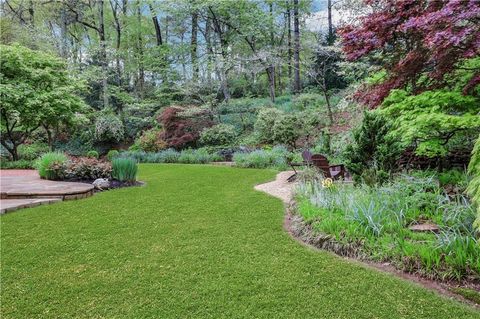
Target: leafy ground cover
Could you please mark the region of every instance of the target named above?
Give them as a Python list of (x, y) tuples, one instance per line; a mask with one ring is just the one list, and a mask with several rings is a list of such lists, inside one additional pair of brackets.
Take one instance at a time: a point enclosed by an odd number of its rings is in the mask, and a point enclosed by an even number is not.
[(34, 208), (1, 216), (2, 278), (1, 310), (3, 318), (75, 317), (168, 318), (250, 318), (480, 318), (480, 312), (396, 277), (342, 259), (329, 253), (311, 250), (294, 241), (283, 229), (284, 209), (279, 200), (253, 190), (253, 185), (273, 179), (274, 171), (191, 165), (142, 164), (139, 170), (139, 179), (148, 182), (145, 187), (123, 189), (102, 193), (87, 199)]
[[(380, 186), (371, 186), (363, 185), (357, 186), (337, 184), (326, 185), (318, 181), (302, 183), (298, 190), (298, 212), (315, 232), (332, 236), (343, 248), (336, 251), (342, 255), (353, 256), (384, 262), (391, 262), (398, 268), (408, 272), (418, 273), (428, 277), (443, 280), (458, 280), (467, 279), (478, 282), (480, 275), (480, 248), (472, 225), (475, 218), (475, 210), (465, 197), (459, 194), (449, 195), (440, 187), (439, 179), (445, 181), (454, 175), (429, 176), (422, 172), (422, 175), (400, 175), (388, 184)], [(438, 226), (438, 233), (413, 231), (408, 227), (418, 224), (432, 224)]]

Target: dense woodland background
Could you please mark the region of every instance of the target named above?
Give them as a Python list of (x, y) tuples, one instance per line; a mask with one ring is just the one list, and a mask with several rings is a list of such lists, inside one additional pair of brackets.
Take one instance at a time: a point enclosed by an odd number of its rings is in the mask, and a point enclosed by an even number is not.
[[(2, 44), (18, 43), (35, 50), (52, 53), (67, 62), (69, 76), (82, 86), (81, 96), (89, 107), (88, 112), (80, 112), (97, 128), (89, 131), (108, 130), (103, 138), (85, 137), (86, 131), (80, 124), (77, 132), (68, 131), (68, 140), (72, 143), (72, 134), (78, 140), (77, 147), (92, 141), (100, 148), (102, 144), (131, 143), (143, 130), (154, 127), (159, 110), (170, 105), (202, 106), (195, 116), (208, 116), (212, 121), (231, 122), (242, 134), (252, 129), (256, 110), (260, 107), (284, 105), (286, 110), (301, 109), (320, 100), (329, 116), (329, 121), (333, 122), (331, 95), (364, 75), (369, 66), (343, 62), (338, 45), (334, 45), (336, 38), (332, 15), (339, 10), (354, 10), (361, 3), (357, 1), (318, 2), (304, 1), (135, 1), (118, 0), (98, 1), (8, 1), (2, 2)], [(50, 144), (59, 146), (66, 139), (61, 122), (58, 126), (49, 130)], [(312, 19), (313, 9), (331, 14), (320, 20)], [(356, 73), (346, 74), (353, 67)], [(305, 93), (294, 99), (293, 94)], [(364, 10), (355, 11), (359, 16)], [(322, 19), (323, 27), (317, 27)], [(106, 129), (102, 125), (113, 126)]]

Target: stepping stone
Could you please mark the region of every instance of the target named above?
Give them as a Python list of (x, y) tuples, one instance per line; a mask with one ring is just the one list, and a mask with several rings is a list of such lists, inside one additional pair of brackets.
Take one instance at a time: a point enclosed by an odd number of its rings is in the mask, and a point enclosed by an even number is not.
[(409, 225), (409, 229), (415, 232), (431, 232), (438, 233), (440, 230), (438, 226), (432, 223), (424, 223), (422, 224), (417, 224), (410, 226)]
[(49, 204), (62, 201), (62, 198), (58, 197), (57, 198), (25, 199), (0, 199), (0, 214), (2, 214), (13, 211), (23, 208), (29, 208), (45, 204)]

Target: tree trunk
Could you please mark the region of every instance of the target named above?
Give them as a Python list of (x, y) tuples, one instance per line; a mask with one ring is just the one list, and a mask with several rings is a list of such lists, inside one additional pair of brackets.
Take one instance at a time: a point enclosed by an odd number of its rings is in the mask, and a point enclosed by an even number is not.
[(161, 30), (158, 18), (154, 11), (153, 7), (150, 3), (149, 6), (152, 16), (152, 20), (154, 25), (156, 37), (156, 42), (158, 47), (159, 46), (163, 45)]
[(328, 36), (327, 41), (328, 45), (332, 45), (334, 42), (333, 26), (332, 19), (332, 1), (330, 0), (328, 0), (327, 4), (328, 18)]
[(194, 11), (191, 16), (192, 27), (191, 32), (191, 52), (192, 74), (192, 79), (194, 82), (198, 82), (199, 66), (197, 60), (197, 42), (198, 20), (198, 12)]
[(98, 0), (97, 4), (98, 6), (98, 12), (99, 26), (98, 30), (100, 43), (101, 67), (102, 71), (102, 91), (101, 96), (103, 100), (103, 107), (106, 108), (109, 106), (108, 85), (107, 79), (108, 73), (107, 67), (108, 67), (107, 61), (106, 46), (105, 30), (104, 23), (104, 0)]
[(287, 34), (288, 52), (288, 77), (291, 84), (292, 74), (292, 58), (293, 54), (292, 47), (291, 24), (291, 12), (289, 0), (286, 1), (287, 7), (287, 18), (288, 30)]
[(323, 78), (322, 92), (323, 91), (326, 103), (328, 116), (329, 118), (330, 126), (333, 126), (334, 122), (332, 109), (327, 88), (325, 76)]
[[(275, 78), (275, 66), (273, 62), (273, 59), (271, 59), (272, 62), (267, 69), (267, 73), (269, 81), (269, 90), (270, 98), (273, 103), (275, 102), (275, 87), (276, 83)], [(269, 3), (269, 9), (271, 21), (270, 30), (270, 41), (271, 49), (273, 52), (273, 50), (275, 46), (274, 27), (273, 7), (273, 3)]]
[(170, 17), (167, 15), (165, 18), (165, 41), (164, 41), (166, 45), (168, 43), (169, 31), (169, 25)]
[(282, 76), (282, 66), (280, 66), (276, 68), (277, 70), (277, 77), (278, 85), (279, 95), (282, 95), (283, 91), (281, 78)]
[(68, 57), (68, 43), (67, 32), (68, 34), (67, 27), (67, 18), (65, 4), (62, 4), (61, 13), (61, 54), (62, 58), (67, 59)]
[(12, 157), (12, 160), (15, 161), (19, 160), (18, 151), (18, 145), (10, 138), (9, 138), (11, 145), (6, 143), (6, 141), (2, 140), (4, 139), (0, 140), (1, 145), (9, 152)]
[(230, 99), (230, 94), (228, 86), (227, 75), (226, 62), (228, 58), (228, 42), (225, 38), (223, 33), (221, 24), (216, 17), (213, 9), (209, 6), (209, 10), (212, 15), (212, 20), (215, 32), (218, 36), (220, 44), (221, 53), (220, 70), (220, 74), (221, 88), (224, 95), (224, 100), (228, 103)]
[(138, 65), (139, 69), (138, 78), (138, 94), (140, 98), (144, 98), (145, 71), (144, 73), (144, 54), (143, 49), (142, 26), (142, 17), (141, 6), (140, 1), (137, 1), (137, 11), (138, 33)]
[(115, 24), (116, 38), (115, 48), (116, 50), (115, 58), (116, 64), (117, 82), (121, 87), (122, 83), (122, 76), (120, 58), (121, 33), (121, 25), (120, 20), (118, 14), (118, 4), (116, 1), (110, 0), (110, 3)]
[(299, 0), (293, 0), (294, 10), (294, 86), (293, 90), (295, 94), (299, 94), (301, 89), (300, 80), (300, 41), (299, 18)]
[(273, 66), (269, 66), (266, 70), (267, 75), (269, 80), (269, 91), (270, 99), (274, 104), (275, 100), (275, 69)]
[(211, 74), (212, 70), (211, 71), (212, 63), (212, 58), (213, 52), (211, 42), (211, 22), (209, 17), (207, 15), (205, 23), (205, 37), (207, 56), (207, 66), (206, 70), (207, 74), (206, 73), (207, 84), (210, 88), (212, 80)]
[(34, 9), (33, 0), (30, 0), (29, 3), (28, 10), (30, 17), (30, 23), (33, 30), (35, 26), (35, 13)]

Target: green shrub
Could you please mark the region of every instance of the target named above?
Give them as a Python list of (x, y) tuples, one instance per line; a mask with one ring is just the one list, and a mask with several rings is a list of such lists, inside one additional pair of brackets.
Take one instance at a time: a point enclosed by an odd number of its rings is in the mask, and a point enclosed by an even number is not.
[(0, 163), (0, 168), (5, 169), (30, 169), (35, 168), (35, 164), (33, 161), (25, 160), (11, 161), (1, 160)]
[(119, 154), (120, 154), (118, 150), (110, 150), (107, 154), (107, 158), (110, 162), (111, 161), (115, 158), (119, 156)]
[(263, 108), (258, 112), (257, 119), (255, 123), (254, 128), (256, 134), (258, 138), (260, 143), (274, 143), (274, 132), (273, 128), (275, 123), (278, 118), (283, 116), (284, 112), (274, 108)]
[(275, 143), (288, 145), (295, 149), (296, 146), (296, 142), (303, 134), (304, 125), (300, 119), (296, 115), (292, 114), (286, 114), (276, 119), (273, 126), (273, 139)]
[(97, 159), (99, 158), (99, 154), (98, 152), (94, 150), (91, 150), (87, 152), (86, 156), (89, 158), (93, 158)]
[(405, 90), (392, 90), (389, 95), (384, 101), (378, 112), (391, 119), (394, 124), (390, 129), (392, 134), (400, 141), (406, 145), (415, 146), (415, 154), (432, 158), (445, 156), (459, 150), (469, 150), (474, 146), (470, 142), (479, 134), (480, 120), (478, 113), (480, 101), (478, 96), (465, 94), (459, 90), (445, 89), (429, 90), (416, 95), (411, 95)]
[(51, 180), (55, 180), (60, 179), (64, 176), (65, 165), (68, 159), (64, 153), (56, 152), (51, 152), (43, 154), (37, 161), (35, 165), (41, 178)]
[(19, 158), (29, 161), (35, 160), (43, 154), (49, 151), (49, 147), (47, 144), (43, 143), (34, 143), (30, 144), (23, 144), (18, 147), (18, 150)]
[(139, 150), (147, 152), (157, 152), (163, 150), (167, 148), (167, 144), (162, 138), (162, 130), (156, 129), (151, 129), (143, 132), (141, 136), (135, 141), (134, 146), (132, 146), (132, 150)]
[(462, 171), (453, 169), (455, 170), (451, 170), (444, 172), (438, 174), (438, 178), (441, 185), (453, 185), (464, 184), (466, 180), (466, 175)]
[(225, 146), (232, 145), (237, 135), (235, 129), (234, 125), (224, 124), (219, 124), (209, 128), (205, 128), (200, 135), (200, 142), (202, 145), (215, 146)]
[(324, 97), (321, 95), (314, 93), (305, 93), (297, 95), (293, 99), (293, 103), (292, 101), (293, 107), (297, 110), (304, 110), (310, 107), (314, 107), (321, 103), (324, 103)]
[(136, 181), (136, 177), (138, 168), (137, 163), (134, 159), (130, 158), (117, 158), (112, 161), (112, 176), (113, 178), (122, 182), (127, 182), (132, 183)]
[(361, 126), (353, 131), (353, 136), (354, 140), (352, 144), (348, 145), (344, 152), (345, 164), (347, 168), (352, 174), (355, 180), (359, 181), (366, 170), (373, 168), (383, 172), (389, 173), (396, 169), (396, 162), (403, 148), (394, 138), (388, 134), (392, 125), (382, 116), (375, 112), (365, 112)]

